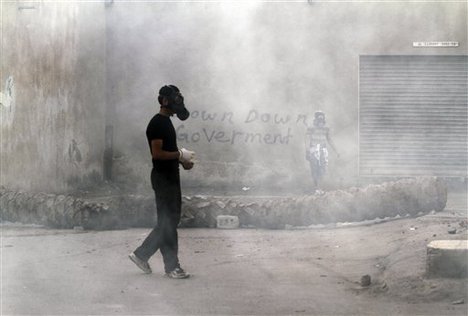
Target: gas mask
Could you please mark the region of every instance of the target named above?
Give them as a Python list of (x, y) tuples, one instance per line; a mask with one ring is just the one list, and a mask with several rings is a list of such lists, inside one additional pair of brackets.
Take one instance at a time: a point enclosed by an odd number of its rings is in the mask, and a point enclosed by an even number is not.
[(314, 113), (314, 115), (315, 117), (313, 122), (314, 126), (322, 127), (325, 126), (326, 122), (325, 119), (325, 115), (322, 111), (318, 111)]
[(189, 117), (190, 113), (186, 108), (184, 102), (184, 98), (177, 87), (172, 85), (168, 85), (170, 86), (165, 86), (161, 88), (159, 93), (161, 97), (166, 97), (168, 101), (168, 105), (167, 106), (171, 111), (175, 113), (178, 118), (183, 121)]
[(176, 113), (176, 115), (179, 119), (183, 121), (187, 119), (188, 118), (190, 114), (188, 110), (186, 108), (184, 103), (184, 99), (181, 93), (177, 92), (173, 91), (175, 92), (168, 98), (169, 102), (168, 106), (172, 111)]

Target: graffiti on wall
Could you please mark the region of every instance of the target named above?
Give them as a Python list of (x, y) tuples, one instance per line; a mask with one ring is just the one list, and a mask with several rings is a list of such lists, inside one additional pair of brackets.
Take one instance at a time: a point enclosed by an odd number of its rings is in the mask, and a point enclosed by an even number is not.
[(224, 143), (233, 145), (253, 143), (254, 144), (277, 145), (289, 145), (293, 136), (293, 130), (295, 126), (308, 126), (306, 114), (286, 114), (263, 112), (255, 110), (250, 110), (244, 117), (238, 116), (237, 118), (233, 112), (221, 112), (193, 111), (190, 119), (208, 123), (222, 123), (222, 127), (213, 128), (205, 127), (197, 128), (187, 127), (183, 124), (179, 125), (177, 129), (178, 140), (187, 143), (196, 143), (200, 142), (215, 143)]

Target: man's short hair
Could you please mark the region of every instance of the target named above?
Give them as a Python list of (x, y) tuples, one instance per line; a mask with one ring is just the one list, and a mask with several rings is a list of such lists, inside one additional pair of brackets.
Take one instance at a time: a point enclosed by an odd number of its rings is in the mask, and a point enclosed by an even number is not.
[(175, 92), (180, 92), (180, 90), (174, 85), (166, 85), (162, 87), (159, 89), (158, 101), (162, 106), (162, 103), (163, 97), (168, 97), (172, 95), (174, 91)]

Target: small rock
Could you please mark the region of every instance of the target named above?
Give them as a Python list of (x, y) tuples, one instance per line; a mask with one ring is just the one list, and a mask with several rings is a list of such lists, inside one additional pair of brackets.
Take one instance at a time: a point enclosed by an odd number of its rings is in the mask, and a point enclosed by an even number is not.
[(255, 216), (256, 212), (255, 210), (250, 207), (246, 207), (244, 210), (244, 212), (245, 212), (250, 215), (253, 216)]
[(460, 299), (452, 302), (453, 305), (457, 305), (464, 304), (464, 299)]
[(371, 279), (370, 275), (365, 275), (361, 277), (361, 281), (360, 282), (361, 286), (366, 287), (370, 285), (371, 283)]
[(81, 226), (75, 226), (73, 227), (74, 231), (82, 231), (85, 229)]
[(212, 203), (208, 202), (202, 202), (198, 203), (194, 206), (197, 208), (203, 208), (208, 206)]
[(216, 204), (219, 208), (224, 209), (226, 207), (225, 203), (224, 203), (221, 201), (217, 201)]
[(456, 234), (457, 230), (456, 228), (452, 228), (447, 231), (449, 234)]
[(293, 225), (287, 224), (285, 226), (285, 230), (292, 230), (293, 229)]

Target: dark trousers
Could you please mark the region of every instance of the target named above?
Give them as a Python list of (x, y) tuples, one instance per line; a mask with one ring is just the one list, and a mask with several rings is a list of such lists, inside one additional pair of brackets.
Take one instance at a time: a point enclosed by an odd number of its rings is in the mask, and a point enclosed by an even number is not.
[(170, 172), (158, 172), (153, 168), (151, 175), (151, 180), (152, 186), (155, 192), (157, 213), (157, 224), (151, 232), (143, 242), (142, 245), (135, 250), (135, 254), (142, 260), (148, 260), (159, 248), (163, 258), (166, 274), (179, 266), (178, 253), (178, 240), (177, 227), (180, 221), (181, 215), (181, 195), (179, 171), (177, 170)]

